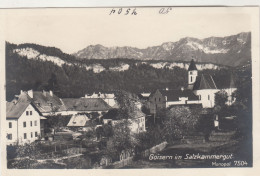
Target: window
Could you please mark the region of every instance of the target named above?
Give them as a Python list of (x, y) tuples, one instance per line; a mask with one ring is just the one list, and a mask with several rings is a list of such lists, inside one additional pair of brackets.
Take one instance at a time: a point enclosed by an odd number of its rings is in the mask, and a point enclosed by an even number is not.
[(192, 76), (191, 78), (191, 83), (192, 81)]
[(30, 126), (32, 126), (32, 121), (30, 121)]
[(27, 139), (27, 135), (28, 134), (24, 133), (24, 139)]
[(23, 122), (23, 127), (26, 127), (26, 122)]
[(36, 131), (35, 133), (35, 137), (38, 137), (38, 133)]
[(12, 122), (9, 122), (9, 128), (12, 128)]
[(192, 71), (190, 71), (190, 75), (192, 75)]
[(160, 103), (160, 99), (159, 97), (159, 101)]
[(31, 138), (33, 138), (33, 132), (31, 132)]
[(12, 140), (12, 134), (7, 134), (7, 138), (8, 140)]
[(34, 124), (36, 127), (37, 125), (37, 121), (35, 119)]
[(156, 97), (155, 100), (156, 102)]
[(26, 115), (28, 116), (29, 115), (29, 111), (26, 111)]
[(208, 95), (208, 100), (210, 100), (210, 95)]
[(201, 95), (199, 95), (199, 100), (201, 100)]
[(32, 115), (32, 111), (30, 111), (30, 115)]

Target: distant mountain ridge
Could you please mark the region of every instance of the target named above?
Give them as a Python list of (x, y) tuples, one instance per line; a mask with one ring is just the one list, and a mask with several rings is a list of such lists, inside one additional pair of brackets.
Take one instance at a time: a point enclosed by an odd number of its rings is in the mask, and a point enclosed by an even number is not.
[[(23, 44), (19, 45), (11, 44), (7, 43), (7, 58), (9, 57), (8, 55), (16, 54), (29, 60), (34, 60), (42, 62), (50, 62), (55, 65), (61, 67), (64, 65), (71, 66), (71, 67), (75, 66), (83, 68), (87, 70), (91, 70), (95, 73), (99, 73), (104, 71), (108, 71), (119, 72), (128, 70), (130, 67), (142, 65), (147, 65), (157, 69), (163, 69), (165, 68), (173, 70), (175, 66), (176, 67), (182, 68), (187, 70), (189, 66), (189, 61), (178, 61), (156, 60), (145, 60), (145, 61), (133, 59), (105, 59), (79, 60), (75, 58), (76, 57), (62, 52), (60, 49), (52, 47), (47, 47), (35, 44)], [(201, 62), (197, 64), (198, 70), (213, 69), (214, 70), (228, 67), (223, 65)]]
[(251, 32), (243, 32), (236, 35), (229, 36), (225, 37), (211, 37), (203, 39), (199, 39), (190, 37), (183, 38), (178, 41), (174, 42), (166, 42), (159, 46), (147, 47), (149, 48), (141, 49), (134, 47), (106, 47), (99, 44), (97, 45), (91, 45), (73, 54), (78, 60), (95, 59), (127, 58), (129, 59), (148, 60), (154, 60), (177, 61), (189, 61), (193, 55), (197, 62), (204, 62), (209, 63), (220, 64), (230, 66), (237, 66), (245, 64), (251, 60)]

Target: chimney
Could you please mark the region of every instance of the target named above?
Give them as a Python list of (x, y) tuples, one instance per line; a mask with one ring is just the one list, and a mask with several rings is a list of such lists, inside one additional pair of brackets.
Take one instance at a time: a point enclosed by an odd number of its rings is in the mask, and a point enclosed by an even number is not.
[(51, 97), (52, 95), (53, 97), (53, 91), (51, 90), (49, 92)]
[(181, 87), (181, 91), (184, 91), (184, 87)]
[(15, 95), (15, 97), (13, 101), (14, 104), (16, 105), (18, 101), (19, 96), (17, 95)]
[(168, 91), (169, 89), (167, 86), (165, 90)]
[(27, 93), (32, 99), (33, 97), (33, 90), (28, 90)]
[(24, 93), (23, 92), (23, 90), (20, 90), (20, 94)]

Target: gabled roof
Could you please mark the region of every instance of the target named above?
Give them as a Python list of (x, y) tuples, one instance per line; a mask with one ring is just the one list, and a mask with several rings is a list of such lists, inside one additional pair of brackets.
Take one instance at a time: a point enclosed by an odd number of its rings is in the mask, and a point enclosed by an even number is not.
[(67, 125), (67, 126), (72, 127), (81, 127), (86, 126), (86, 124), (90, 119), (85, 115), (73, 115), (70, 120), (68, 124)]
[(194, 60), (192, 59), (189, 66), (188, 71), (195, 70), (197, 70)]
[(185, 90), (178, 89), (176, 90), (161, 90), (161, 93), (165, 96), (167, 97), (167, 101), (179, 101), (179, 98), (182, 97), (187, 97), (189, 101), (190, 100), (198, 100), (198, 97), (194, 94), (192, 90), (184, 89)]
[[(28, 95), (27, 93), (23, 92), (19, 95), (19, 96), (10, 102), (6, 102), (6, 117), (7, 119), (12, 118), (17, 118), (17, 119), (23, 114), (26, 109), (30, 104), (34, 107), (37, 112), (39, 110), (32, 104), (32, 100)], [(40, 112), (39, 113), (40, 115)]]
[(198, 76), (194, 85), (193, 90), (211, 89), (217, 89), (216, 85), (211, 75), (206, 75), (202, 74), (199, 78)]
[(38, 108), (40, 112), (45, 113), (55, 111), (61, 111), (65, 110), (65, 107), (62, 102), (61, 99), (54, 94), (51, 95), (49, 92), (45, 91), (33, 91), (33, 96), (32, 101), (33, 99), (33, 104)]
[(65, 106), (67, 111), (107, 111), (111, 108), (103, 99), (99, 98), (64, 98), (62, 100)]

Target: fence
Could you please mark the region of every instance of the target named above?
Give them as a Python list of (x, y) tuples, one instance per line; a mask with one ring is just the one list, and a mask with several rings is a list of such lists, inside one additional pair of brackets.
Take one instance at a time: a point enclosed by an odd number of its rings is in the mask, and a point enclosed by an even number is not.
[(156, 153), (161, 151), (166, 147), (167, 143), (168, 142), (162, 142), (162, 143), (155, 146), (142, 152), (141, 151), (141, 155), (143, 158), (147, 157), (152, 153)]

